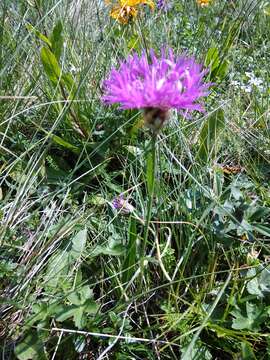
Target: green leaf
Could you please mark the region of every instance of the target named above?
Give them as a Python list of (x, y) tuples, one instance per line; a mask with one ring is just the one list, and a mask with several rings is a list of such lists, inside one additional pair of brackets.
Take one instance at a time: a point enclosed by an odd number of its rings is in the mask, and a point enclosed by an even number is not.
[(46, 273), (44, 277), (44, 281), (46, 285), (53, 288), (57, 288), (59, 283), (63, 281), (66, 277), (68, 273), (68, 266), (70, 262), (69, 258), (69, 254), (67, 251), (63, 251), (61, 252), (60, 252), (50, 260), (47, 269)]
[(199, 142), (200, 146), (197, 154), (197, 158), (202, 161), (205, 161), (210, 158), (214, 156), (217, 149), (217, 142), (219, 134), (223, 130), (225, 126), (224, 113), (222, 109), (218, 109), (211, 115), (207, 118), (205, 123), (204, 123), (200, 132), (199, 138)]
[(269, 268), (264, 268), (260, 273), (259, 282), (260, 288), (263, 293), (265, 293), (269, 294), (270, 292), (270, 272)]
[(125, 246), (120, 243), (119, 242), (118, 240), (110, 239), (108, 245), (104, 246), (99, 246), (101, 245), (96, 246), (91, 253), (91, 257), (92, 255), (94, 257), (102, 254), (105, 255), (116, 256), (120, 256), (124, 254), (126, 248), (125, 247)]
[(61, 73), (61, 69), (55, 56), (47, 47), (43, 47), (41, 50), (41, 60), (46, 74), (51, 82), (55, 85), (57, 85), (59, 81)]
[(219, 52), (217, 48), (215, 47), (211, 47), (208, 51), (206, 55), (205, 63), (206, 67), (210, 68), (211, 73), (212, 72), (218, 67), (220, 62), (219, 57)]
[(66, 320), (71, 317), (73, 317), (78, 307), (75, 305), (66, 305), (62, 304), (56, 309), (58, 310), (56, 314), (56, 320), (60, 322), (62, 322)]
[(263, 225), (259, 223), (253, 223), (252, 226), (253, 226), (253, 230), (256, 231), (261, 234), (265, 236), (270, 237), (270, 227), (269, 227), (265, 225)]
[(43, 343), (36, 332), (31, 332), (17, 345), (15, 349), (15, 353), (18, 359), (21, 360), (26, 360), (30, 359), (35, 360), (42, 360), (47, 359), (47, 357), (45, 353)]
[(234, 317), (232, 325), (232, 328), (235, 329), (240, 330), (245, 329), (253, 331), (258, 331), (260, 330), (260, 326), (268, 316), (268, 308), (261, 304), (258, 305), (253, 303), (247, 302), (246, 303), (246, 308), (245, 312), (240, 309), (240, 308), (236, 306), (236, 309), (231, 312), (231, 313)]
[(76, 327), (81, 329), (85, 323), (85, 314), (96, 314), (98, 310), (98, 306), (93, 299), (93, 293), (89, 286), (84, 286), (77, 290), (76, 290), (68, 296), (68, 300), (70, 301), (72, 305), (62, 305), (59, 307), (58, 314), (56, 320), (61, 322), (66, 320), (72, 317)]
[(224, 79), (228, 72), (229, 64), (230, 63), (226, 60), (224, 60), (215, 71), (215, 76), (219, 78), (220, 80)]
[(80, 305), (84, 304), (85, 301), (91, 298), (93, 298), (93, 292), (91, 288), (87, 285), (86, 285), (77, 290), (76, 290), (73, 292), (68, 296), (68, 300), (74, 305)]
[(260, 288), (259, 277), (257, 274), (256, 269), (254, 268), (252, 268), (247, 271), (247, 277), (249, 277), (252, 279), (247, 282), (247, 290), (249, 294), (258, 296), (259, 297), (263, 297), (263, 294)]
[(70, 253), (73, 258), (76, 259), (76, 260), (80, 258), (85, 248), (87, 239), (87, 230), (86, 228), (77, 233), (76, 235), (72, 240), (72, 247)]
[(50, 138), (57, 144), (71, 151), (76, 154), (80, 153), (80, 149), (77, 147), (71, 144), (65, 140), (58, 136), (53, 134), (49, 134)]
[(63, 27), (61, 21), (58, 21), (54, 28), (51, 37), (50, 35), (51, 49), (52, 51), (58, 61), (59, 61), (62, 52), (63, 44), (63, 40), (62, 33)]
[(62, 76), (61, 80), (62, 80), (67, 88), (71, 93), (72, 89), (74, 94), (75, 93), (76, 87), (75, 88), (75, 83), (72, 77), (69, 73), (63, 73)]
[(181, 350), (182, 353), (181, 360), (209, 360), (213, 359), (213, 358), (208, 348), (205, 344), (198, 340), (195, 344), (193, 348), (189, 351), (187, 353), (188, 346), (190, 344), (187, 344), (187, 345), (182, 347)]
[(265, 15), (270, 16), (270, 5), (269, 5), (265, 7), (263, 11)]
[(250, 345), (246, 342), (242, 342), (241, 344), (242, 356), (242, 360), (256, 360), (255, 354), (254, 353)]
[(212, 79), (219, 78), (219, 80), (222, 80), (226, 75), (228, 71), (229, 62), (224, 58), (224, 54), (223, 56), (221, 56), (217, 47), (211, 47), (208, 51), (206, 55), (205, 64), (210, 70), (210, 78)]
[(27, 24), (26, 27), (29, 31), (33, 32), (36, 36), (50, 47), (52, 46), (51, 41), (44, 35), (40, 32), (33, 26), (31, 24)]

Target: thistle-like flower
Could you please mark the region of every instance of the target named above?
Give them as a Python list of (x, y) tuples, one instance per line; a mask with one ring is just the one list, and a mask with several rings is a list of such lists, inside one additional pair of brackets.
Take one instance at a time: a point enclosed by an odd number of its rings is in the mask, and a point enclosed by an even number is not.
[(113, 68), (110, 74), (109, 79), (104, 82), (105, 92), (103, 99), (104, 102), (110, 104), (119, 103), (121, 109), (143, 109), (145, 117), (145, 124), (157, 132), (168, 118), (168, 113), (170, 109), (174, 108), (183, 112), (195, 110), (203, 111), (203, 106), (197, 101), (202, 97), (207, 95), (210, 83), (203, 83), (203, 78), (207, 70), (202, 70), (202, 66), (196, 63), (193, 57), (190, 58), (185, 56), (176, 57), (171, 49), (166, 50), (162, 49), (160, 58), (157, 57), (151, 48), (149, 58), (145, 52), (140, 57), (136, 52), (129, 56), (126, 61), (122, 62), (118, 70)]
[(125, 215), (132, 213), (135, 209), (128, 201), (124, 199), (123, 195), (121, 195), (119, 196), (114, 198), (112, 202), (112, 207), (116, 210), (121, 211), (119, 212)]

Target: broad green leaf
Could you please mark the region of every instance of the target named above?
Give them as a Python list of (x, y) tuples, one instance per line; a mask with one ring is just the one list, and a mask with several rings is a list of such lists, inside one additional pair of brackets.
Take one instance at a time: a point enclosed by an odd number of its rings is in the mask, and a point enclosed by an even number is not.
[(215, 69), (214, 74), (215, 72), (215, 76), (219, 78), (220, 80), (224, 79), (227, 74), (229, 66), (229, 62), (225, 59), (222, 63), (221, 62), (217, 69)]
[(70, 262), (69, 259), (69, 253), (66, 251), (62, 251), (64, 252), (60, 252), (50, 260), (47, 269), (44, 279), (45, 284), (50, 287), (57, 288), (59, 283), (59, 282), (64, 281), (62, 280), (66, 278), (68, 271), (68, 266)]
[(41, 50), (41, 60), (46, 74), (50, 80), (54, 85), (57, 85), (59, 81), (61, 73), (61, 69), (55, 56), (48, 47), (43, 47)]
[(76, 327), (81, 329), (84, 325), (85, 321), (85, 314), (96, 314), (98, 310), (98, 306), (93, 299), (93, 293), (89, 286), (84, 286), (79, 289), (74, 291), (73, 293), (68, 296), (68, 300), (70, 301), (72, 305), (63, 305), (57, 315), (56, 320), (61, 322), (66, 320), (72, 317)]
[(56, 321), (62, 322), (70, 318), (71, 317), (73, 317), (78, 307), (75, 305), (67, 305), (61, 304), (57, 309), (58, 311), (56, 315)]
[(103, 254), (104, 255), (118, 256), (122, 256), (124, 253), (126, 249), (124, 245), (123, 245), (117, 240), (110, 239), (107, 245), (105, 246), (101, 246), (99, 245), (94, 248), (91, 254), (92, 258), (93, 257)]
[(70, 100), (70, 98), (72, 99), (76, 90), (75, 83), (72, 77), (69, 73), (63, 73), (62, 76), (61, 80), (65, 85), (67, 88), (71, 93), (69, 97)]
[(197, 158), (202, 161), (205, 161), (210, 158), (214, 156), (217, 149), (217, 141), (220, 133), (224, 128), (225, 126), (224, 113), (222, 109), (217, 109), (213, 114), (208, 117), (202, 127), (199, 137), (199, 142), (200, 146), (197, 154)]
[(269, 268), (265, 268), (261, 271), (260, 272), (259, 283), (261, 291), (266, 294), (269, 295), (270, 291), (270, 270)]
[(71, 151), (76, 154), (80, 153), (80, 149), (77, 147), (71, 144), (62, 138), (56, 135), (52, 134), (51, 133), (50, 137), (56, 144), (60, 145), (65, 148)]
[(18, 359), (21, 360), (42, 360), (47, 359), (47, 357), (45, 353), (43, 343), (36, 332), (32, 331), (34, 332), (31, 332), (17, 345), (15, 349), (15, 353)]
[(249, 277), (252, 279), (247, 281), (247, 290), (249, 294), (258, 296), (259, 297), (263, 297), (263, 294), (260, 288), (259, 280), (259, 276), (257, 273), (255, 268), (252, 268), (247, 271), (247, 277)]
[(138, 50), (139, 48), (140, 43), (140, 39), (138, 35), (139, 34), (135, 34), (133, 35), (129, 38), (128, 45), (128, 49), (131, 50)]
[(232, 327), (234, 329), (240, 330), (245, 329), (252, 331), (258, 331), (260, 330), (260, 326), (268, 316), (268, 308), (261, 304), (258, 305), (247, 301), (245, 304), (246, 306), (246, 310), (244, 311), (238, 307), (230, 313), (234, 316)]
[(211, 47), (208, 51), (206, 55), (205, 64), (208, 68), (209, 67), (211, 72), (216, 69), (219, 65), (220, 64), (219, 53), (218, 48), (214, 47)]
[(76, 235), (72, 240), (72, 247), (70, 253), (72, 257), (76, 259), (76, 260), (80, 258), (85, 248), (87, 239), (87, 230), (86, 228), (77, 233)]
[(78, 289), (73, 292), (68, 296), (68, 300), (74, 305), (81, 305), (85, 303), (85, 301), (91, 298), (93, 298), (93, 293), (92, 289), (88, 286), (87, 285)]
[(63, 44), (63, 40), (62, 33), (63, 27), (61, 21), (59, 20), (55, 26), (53, 30), (51, 37), (50, 35), (51, 49), (57, 60), (58, 62), (59, 60), (62, 52)]
[(251, 346), (246, 342), (242, 342), (241, 344), (242, 356), (242, 360), (256, 360), (256, 358), (253, 351)]

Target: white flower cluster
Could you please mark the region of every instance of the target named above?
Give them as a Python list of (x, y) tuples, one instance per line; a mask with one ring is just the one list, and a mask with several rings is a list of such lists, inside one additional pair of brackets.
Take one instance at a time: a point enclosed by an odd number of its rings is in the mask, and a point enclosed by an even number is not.
[(264, 92), (263, 81), (262, 79), (255, 76), (253, 72), (245, 72), (245, 74), (247, 79), (243, 84), (242, 82), (233, 80), (230, 82), (231, 86), (240, 88), (242, 90), (247, 93), (251, 93), (254, 89), (255, 88), (262, 93)]

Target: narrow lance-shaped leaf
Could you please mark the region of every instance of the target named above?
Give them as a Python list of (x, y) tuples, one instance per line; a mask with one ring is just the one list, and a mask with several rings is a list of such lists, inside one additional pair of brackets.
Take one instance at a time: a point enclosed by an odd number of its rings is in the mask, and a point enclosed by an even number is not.
[(223, 129), (225, 125), (224, 114), (223, 109), (218, 109), (217, 111), (207, 118), (202, 128), (200, 133), (199, 140), (200, 146), (196, 157), (200, 160), (205, 161), (210, 158), (214, 156), (214, 150), (217, 145), (217, 141), (219, 134)]
[(29, 31), (33, 32), (37, 37), (51, 48), (52, 45), (50, 40), (43, 34), (39, 31), (33, 26), (31, 24), (27, 24), (26, 27)]
[(62, 52), (63, 46), (63, 38), (62, 33), (63, 27), (61, 21), (58, 21), (54, 28), (51, 37), (50, 35), (51, 49), (52, 51), (58, 61), (59, 61)]
[(50, 80), (56, 86), (59, 81), (61, 73), (61, 69), (55, 56), (48, 47), (43, 47), (41, 50), (41, 60), (46, 74)]

